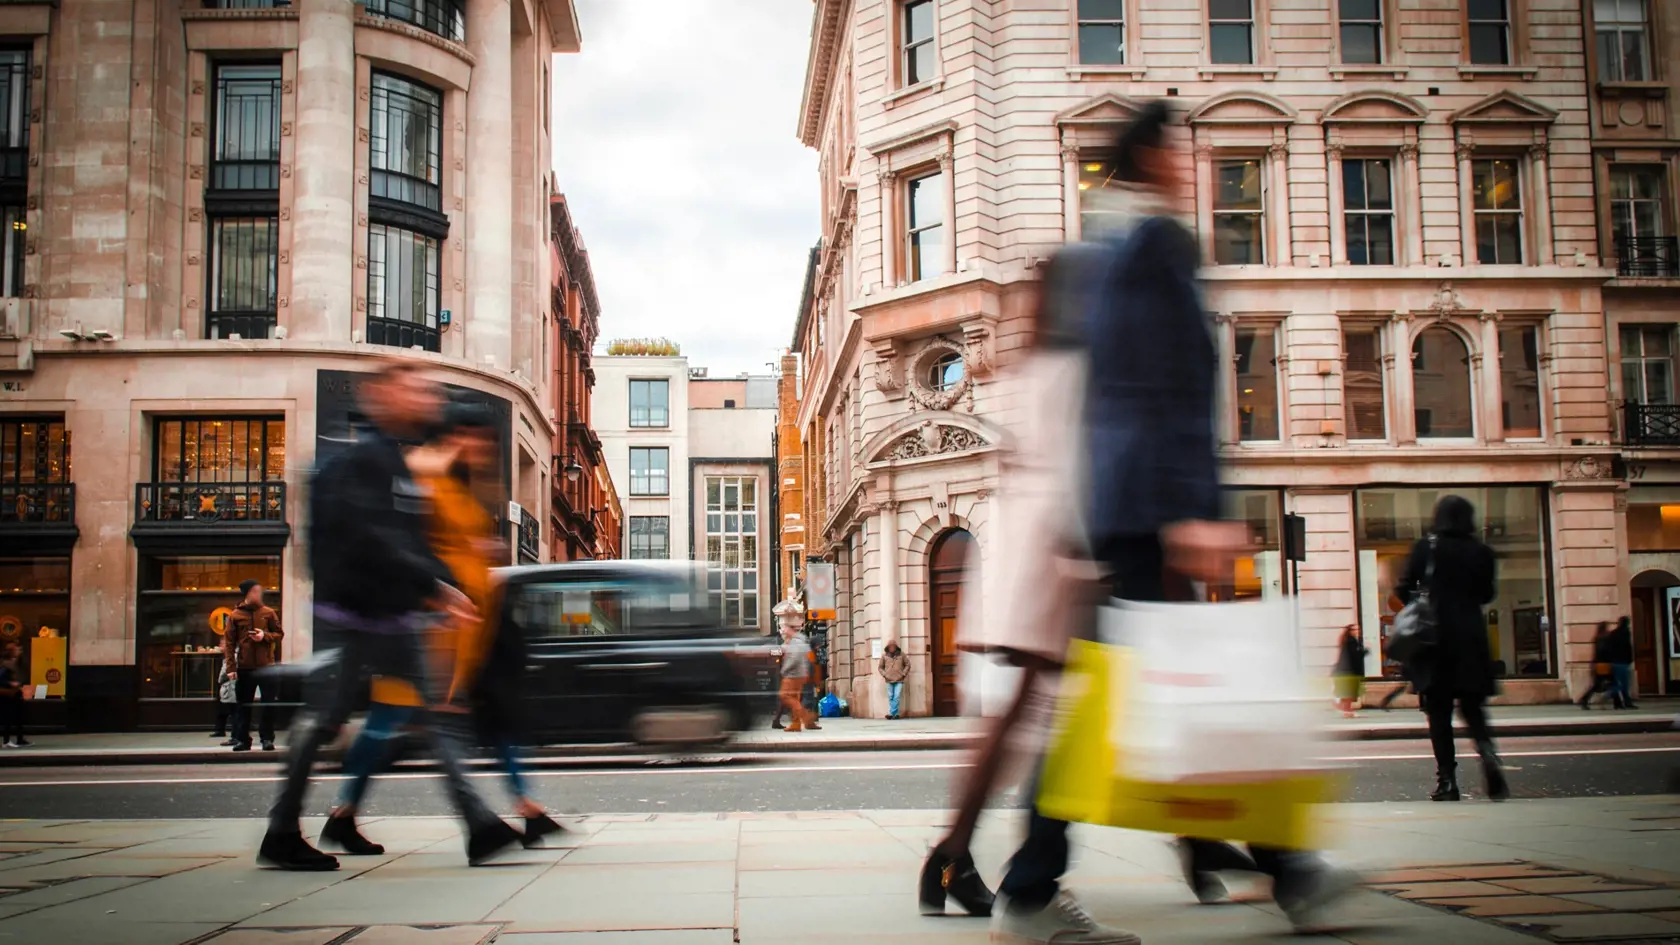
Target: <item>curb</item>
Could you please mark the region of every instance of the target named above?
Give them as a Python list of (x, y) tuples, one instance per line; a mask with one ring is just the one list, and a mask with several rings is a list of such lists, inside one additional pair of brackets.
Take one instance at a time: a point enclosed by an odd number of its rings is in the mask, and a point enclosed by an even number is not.
[[(934, 733), (850, 738), (833, 737), (803, 741), (792, 738), (702, 746), (685, 751), (653, 751), (631, 744), (545, 746), (531, 750), (528, 760), (537, 767), (557, 767), (575, 759), (591, 759), (609, 767), (616, 762), (646, 764), (650, 757), (674, 759), (812, 752), (935, 751), (961, 750), (975, 746), (982, 736), (974, 733)], [(15, 750), (0, 754), (0, 768), (248, 764), (280, 759), (284, 752), (235, 753), (221, 748), (164, 749), (49, 750)], [(1500, 738), (1643, 734), (1675, 731), (1672, 718), (1643, 716), (1631, 718), (1584, 719), (1577, 721), (1550, 720), (1496, 721), (1495, 730)], [(1331, 740), (1352, 741), (1421, 740), (1428, 738), (1427, 725), (1412, 723), (1386, 723), (1358, 728), (1327, 728), (1326, 733)], [(334, 760), (337, 754), (324, 751), (325, 760)]]

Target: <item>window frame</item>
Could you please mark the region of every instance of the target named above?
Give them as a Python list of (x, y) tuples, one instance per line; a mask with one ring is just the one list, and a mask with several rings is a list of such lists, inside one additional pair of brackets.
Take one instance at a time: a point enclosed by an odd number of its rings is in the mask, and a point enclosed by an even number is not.
[[(1340, 163), (1342, 179), (1336, 183), (1343, 189), (1341, 202), (1343, 242), (1342, 250), (1348, 265), (1367, 267), (1395, 266), (1400, 264), (1402, 253), (1400, 244), (1399, 219), (1401, 202), (1399, 191), (1399, 170), (1396, 155), (1362, 153), (1343, 156)], [(1354, 241), (1350, 226), (1355, 216), (1365, 221), (1365, 235), (1367, 254), (1369, 259), (1369, 225), (1373, 218), (1386, 217), (1388, 226), (1390, 259), (1386, 262), (1371, 262), (1357, 263), (1352, 260)], [(1369, 210), (1370, 179), (1365, 164), (1380, 163), (1385, 165), (1388, 176), (1389, 206), (1386, 210)], [(1368, 206), (1358, 209), (1350, 208), (1347, 203), (1347, 171), (1350, 164), (1360, 165), (1364, 184), (1364, 200)]]
[[(668, 497), (670, 493), (670, 448), (665, 446), (630, 446), (629, 451), (629, 495), (633, 497)], [(650, 461), (655, 454), (663, 456), (663, 463), (656, 473), (652, 465), (645, 465), (640, 473), (637, 469), (638, 454), (644, 454)], [(663, 485), (662, 491), (652, 491), (656, 483)], [(642, 483), (642, 487), (638, 490), (638, 482)]]
[[(1460, 72), (1464, 73), (1517, 71), (1527, 74), (1533, 71), (1527, 67), (1526, 16), (1526, 0), (1500, 0), (1505, 4), (1503, 21), (1471, 19), (1469, 2), (1460, 4), (1461, 34)], [(1476, 24), (1504, 22), (1506, 61), (1497, 63), (1474, 61), (1472, 48), (1474, 29)]]
[[(257, 413), (253, 414), (231, 413), (227, 414), (170, 414), (153, 416), (151, 426), (151, 453), (149, 467), (151, 482), (181, 485), (218, 484), (285, 483), (284, 459), (278, 476), (270, 476), (266, 460), (272, 431), (279, 429), (282, 450), (286, 448), (285, 414)], [(261, 475), (256, 478), (234, 479), (204, 479), (201, 466), (197, 478), (189, 479), (185, 477), (187, 467), (185, 437), (188, 425), (193, 425), (198, 431), (198, 456), (203, 456), (203, 429), (221, 423), (230, 424), (247, 423), (247, 447), (250, 443), (249, 434), (252, 429), (260, 430), (262, 434), (259, 452), (263, 460), (259, 465)], [(165, 477), (166, 428), (178, 429), (180, 451), (175, 475)], [(243, 468), (251, 469), (248, 462)]]
[[(279, 290), (279, 217), (277, 209), (273, 214), (213, 214), (207, 218), (207, 278), (205, 332), (208, 338), (222, 338), (237, 334), (244, 339), (268, 338), (276, 321)], [(223, 237), (230, 226), (251, 225), (250, 240), (255, 247), (258, 222), (267, 225), (266, 275), (251, 279), (250, 291), (254, 300), (259, 278), (266, 283), (266, 300), (260, 305), (228, 305), (229, 301), (248, 301), (252, 299), (229, 299), (225, 283), (227, 255)], [(240, 263), (255, 262), (255, 252), (248, 257), (240, 257)]]
[[(1289, 439), (1288, 420), (1285, 400), (1287, 351), (1284, 327), (1281, 321), (1244, 319), (1236, 322), (1231, 337), (1232, 344), (1229, 362), (1232, 396), (1233, 442), (1243, 446), (1285, 444)], [(1276, 435), (1271, 437), (1243, 436), (1243, 412), (1241, 380), (1244, 376), (1240, 362), (1241, 338), (1244, 333), (1270, 336), (1272, 343), (1271, 361)]]
[[(1477, 349), (1470, 334), (1459, 326), (1446, 321), (1426, 323), (1409, 336), (1405, 355), (1408, 359), (1411, 390), (1410, 406), (1413, 413), (1411, 429), (1415, 439), (1451, 443), (1476, 443), (1484, 434), (1481, 412), (1481, 380), (1477, 366)], [(1465, 354), (1464, 370), (1467, 381), (1468, 411), (1471, 431), (1466, 435), (1446, 436), (1422, 433), (1415, 416), (1419, 409), (1417, 376), (1418, 370), (1418, 344), (1427, 333), (1436, 330), (1445, 331), (1461, 345)], [(1429, 369), (1427, 363), (1421, 369), (1427, 373)]]
[[(953, 235), (946, 229), (945, 212), (948, 203), (944, 189), (950, 186), (945, 167), (934, 165), (905, 173), (899, 202), (903, 224), (901, 245), (903, 278), (910, 283), (932, 280), (946, 274), (945, 259), (947, 255), (946, 242)], [(939, 222), (918, 227), (914, 208), (917, 186), (928, 181), (935, 181), (939, 210)], [(932, 270), (919, 275), (916, 261), (924, 258), (917, 240), (928, 231), (937, 231), (940, 238), (938, 257), (932, 261)]]
[[(1632, 2), (1639, 4), (1640, 18), (1637, 24), (1644, 74), (1637, 77), (1619, 75), (1613, 78), (1605, 74), (1610, 61), (1604, 54), (1603, 41), (1607, 33), (1619, 37), (1636, 30), (1629, 21), (1617, 20), (1608, 27), (1598, 19), (1597, 0), (1589, 0), (1586, 6), (1592, 23), (1592, 56), (1596, 60), (1592, 73), (1600, 86), (1644, 83), (1657, 81), (1658, 71), (1653, 56), (1652, 38), (1655, 26), (1652, 7), (1648, 0), (1612, 0), (1617, 3)], [(1619, 70), (1624, 58), (1618, 54), (1615, 60)], [(1623, 47), (1618, 41), (1618, 52)]]
[[(1478, 153), (1469, 160), (1471, 179), (1469, 184), (1472, 231), (1469, 235), (1476, 252), (1475, 264), (1485, 266), (1527, 266), (1534, 255), (1532, 244), (1533, 240), (1529, 232), (1530, 221), (1527, 211), (1530, 198), (1528, 177), (1529, 163), (1526, 157), (1496, 153), (1484, 154)], [(1512, 178), (1516, 185), (1517, 207), (1515, 211), (1502, 208), (1481, 208), (1476, 205), (1477, 168), (1481, 165), (1493, 165), (1507, 163), (1513, 166)], [(1518, 238), (1518, 259), (1514, 261), (1499, 260), (1488, 261), (1481, 258), (1481, 221), (1484, 216), (1512, 216), (1516, 216), (1516, 227)]]
[[(626, 559), (631, 560), (670, 560), (670, 515), (651, 516), (633, 515), (627, 518)], [(647, 539), (643, 544), (645, 553), (638, 555), (638, 537)], [(658, 553), (661, 549), (655, 539), (662, 539), (662, 554)], [(639, 533), (638, 524), (643, 526)]]
[[(1378, 17), (1374, 20), (1358, 18), (1351, 19), (1343, 14), (1342, 5), (1347, 0), (1334, 0), (1335, 6), (1334, 10), (1336, 29), (1335, 40), (1337, 66), (1350, 67), (1358, 68), (1389, 66), (1392, 55), (1389, 45), (1389, 25), (1390, 17), (1389, 0), (1373, 0)], [(1368, 28), (1374, 22), (1376, 29), (1376, 60), (1369, 62), (1352, 62), (1347, 57), (1347, 46), (1344, 40), (1344, 32), (1350, 25)]]
[[(277, 201), (278, 195), (282, 139), (282, 115), (284, 103), (282, 62), (274, 61), (232, 61), (215, 62), (212, 66), (210, 141), (208, 158), (210, 170), (208, 189), (227, 192), (272, 192)], [(227, 131), (234, 122), (230, 120), (230, 93), (233, 82), (255, 86), (266, 82), (269, 112), (268, 142), (240, 142), (239, 154), (246, 155), (245, 145), (267, 144), (271, 157), (227, 156)], [(244, 100), (257, 101), (261, 95), (239, 95), (242, 112)]]
[[(718, 616), (726, 625), (729, 602), (735, 602), (740, 626), (759, 627), (759, 609), (767, 589), (764, 581), (766, 541), (761, 540), (768, 526), (764, 519), (765, 489), (758, 475), (746, 473), (707, 475), (701, 484), (700, 499), (704, 515), (702, 531), (705, 537), (702, 554), (707, 566), (709, 593), (717, 595)], [(746, 541), (752, 539), (751, 564), (747, 561)], [(735, 489), (735, 508), (730, 508), (729, 491)], [(747, 484), (752, 486), (752, 502), (746, 500)], [(733, 566), (728, 562), (731, 549), (735, 555)], [(714, 485), (718, 496), (713, 502)], [(733, 516), (735, 528), (729, 528)]]
[[(370, 77), (368, 160), (369, 177), (368, 190), (370, 216), (384, 202), (406, 208), (419, 208), (441, 218), (445, 136), (443, 132), (445, 95), (442, 90), (397, 73), (375, 70)], [(392, 158), (400, 154), (400, 138), (392, 136), (390, 126), (393, 96), (425, 105), (427, 143), (423, 157), (426, 174), (418, 175), (410, 172), (413, 168)], [(422, 114), (419, 110), (396, 109), (414, 116)], [(405, 166), (386, 166), (395, 163)]]
[[(1395, 435), (1395, 424), (1391, 413), (1393, 402), (1387, 353), (1391, 340), (1386, 326), (1378, 322), (1344, 321), (1340, 327), (1342, 374), (1343, 431), (1345, 440), (1350, 443), (1373, 444), (1393, 443)], [(1380, 413), (1383, 431), (1381, 436), (1375, 437), (1355, 435), (1348, 381), (1351, 371), (1351, 358), (1348, 340), (1351, 334), (1370, 335), (1375, 341), (1374, 368), (1381, 400)]]
[[(1087, 18), (1082, 15), (1080, 5), (1083, 0), (1073, 0), (1070, 6), (1073, 23), (1071, 62), (1078, 69), (1088, 71), (1125, 70), (1133, 65), (1133, 55), (1131, 47), (1133, 17), (1132, 0), (1115, 0), (1120, 6), (1121, 18), (1117, 20), (1104, 17)], [(1116, 63), (1088, 63), (1083, 58), (1083, 46), (1081, 32), (1088, 25), (1099, 27), (1110, 27), (1118, 25), (1120, 32), (1120, 61)]]
[[(633, 429), (670, 429), (670, 379), (665, 377), (649, 378), (639, 378), (631, 377), (628, 381), (629, 426)], [(648, 418), (642, 422), (637, 422), (636, 392), (639, 385), (646, 385), (649, 394), (647, 406)], [(663, 405), (658, 409), (662, 416), (662, 421), (655, 421), (652, 395), (652, 385), (660, 385), (664, 386)]]
[[(442, 240), (420, 230), (382, 222), (369, 222), (368, 230), (366, 326), (368, 343), (398, 347), (418, 347), (435, 352), (441, 351), (441, 328), (439, 321), (442, 304)], [(388, 257), (393, 241), (401, 248), (405, 238), (414, 245), (424, 247), (427, 270), (421, 305), (425, 306), (424, 321), (388, 315), (387, 303), (400, 292), (407, 279), (393, 278), (387, 270), (393, 263)], [(408, 254), (398, 253), (399, 260)]]
[[(895, 87), (899, 90), (912, 90), (929, 86), (943, 77), (943, 67), (940, 36), (940, 12), (938, 0), (893, 0), (893, 36)], [(910, 39), (911, 9), (923, 4), (928, 5), (932, 13), (931, 34), (927, 37), (915, 40)], [(913, 53), (925, 45), (932, 45), (932, 74), (911, 80), (911, 65)]]
[[(1625, 403), (1631, 402), (1650, 405), (1648, 377), (1644, 366), (1651, 362), (1661, 362), (1667, 364), (1668, 384), (1667, 398), (1660, 405), (1671, 405), (1680, 400), (1677, 396), (1675, 347), (1677, 340), (1674, 324), (1658, 322), (1624, 322), (1617, 325), (1618, 360), (1621, 400)], [(1649, 355), (1645, 353), (1646, 331), (1661, 331), (1666, 337), (1669, 353), (1662, 355)], [(1627, 388), (1627, 368), (1628, 364), (1639, 364), (1640, 398), (1634, 398)], [(1630, 356), (1622, 334), (1631, 330), (1638, 332), (1640, 347), (1639, 353)]]
[[(1545, 325), (1538, 321), (1517, 321), (1499, 325), (1493, 335), (1498, 346), (1494, 354), (1499, 380), (1500, 432), (1502, 439), (1522, 442), (1540, 442), (1547, 438), (1549, 430), (1545, 392)], [(1534, 349), (1534, 391), (1537, 414), (1537, 434), (1513, 435), (1510, 431), (1507, 395), (1509, 376), (1506, 370), (1504, 341), (1507, 332), (1529, 331), (1533, 333)]]
[[(1210, 261), (1215, 266), (1243, 266), (1262, 267), (1270, 265), (1272, 255), (1269, 208), (1270, 174), (1269, 156), (1264, 153), (1247, 153), (1244, 149), (1223, 153), (1215, 153), (1210, 160), (1212, 193), (1208, 197), (1212, 230), (1210, 234), (1213, 252)], [(1219, 259), (1219, 219), (1223, 216), (1244, 216), (1257, 217), (1259, 222), (1258, 233), (1259, 260), (1247, 262), (1224, 262)], [(1220, 172), (1223, 166), (1250, 163), (1257, 165), (1259, 186), (1259, 210), (1220, 210)]]

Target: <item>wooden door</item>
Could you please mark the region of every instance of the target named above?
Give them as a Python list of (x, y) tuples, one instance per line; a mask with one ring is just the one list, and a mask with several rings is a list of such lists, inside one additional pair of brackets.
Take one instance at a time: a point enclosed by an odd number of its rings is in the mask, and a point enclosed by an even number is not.
[(1659, 676), (1658, 657), (1665, 593), (1663, 588), (1653, 587), (1634, 588), (1634, 603), (1631, 619), (1631, 632), (1634, 650), (1634, 669), (1635, 679), (1632, 686), (1634, 694), (1659, 694), (1662, 684)]
[(942, 536), (935, 544), (929, 558), (930, 588), (930, 645), (932, 668), (932, 714), (936, 716), (954, 716), (958, 712), (956, 631), (966, 564), (973, 536), (962, 530), (954, 530)]

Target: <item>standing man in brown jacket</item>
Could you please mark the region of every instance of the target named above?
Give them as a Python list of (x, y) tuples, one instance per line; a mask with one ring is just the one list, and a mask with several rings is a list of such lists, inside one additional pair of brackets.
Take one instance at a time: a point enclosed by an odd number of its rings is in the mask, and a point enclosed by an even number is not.
[(888, 703), (886, 719), (900, 719), (902, 715), (902, 694), (905, 682), (910, 672), (910, 661), (896, 640), (887, 640), (879, 664), (879, 670), (886, 684)]
[(245, 580), (239, 586), (243, 599), (229, 617), (222, 643), (226, 675), (235, 682), (236, 696), (232, 727), (233, 751), (239, 752), (252, 750), (250, 727), (253, 703), (259, 696), (264, 705), (259, 725), (259, 733), (264, 751), (275, 750), (273, 703), (278, 702), (278, 690), (273, 683), (258, 683), (255, 671), (278, 663), (283, 632), (277, 612), (263, 603), (264, 588), (256, 580)]

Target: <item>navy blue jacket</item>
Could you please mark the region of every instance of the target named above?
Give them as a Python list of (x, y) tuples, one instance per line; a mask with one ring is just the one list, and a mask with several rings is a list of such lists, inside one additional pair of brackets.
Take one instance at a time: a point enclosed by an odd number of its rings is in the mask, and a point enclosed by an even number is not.
[(1170, 522), (1218, 519), (1221, 514), (1214, 427), (1218, 352), (1196, 282), (1199, 255), (1194, 235), (1170, 217), (1156, 216), (1146, 218), (1111, 247), (1098, 291), (1088, 294), (1083, 333), (1091, 357), (1085, 421), (1089, 452), (1087, 520), (1092, 547), (1099, 556), (1118, 539), (1153, 535)]

